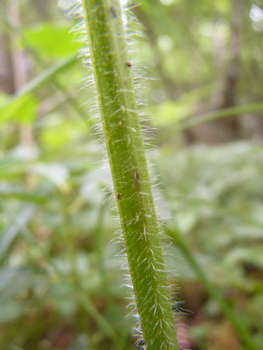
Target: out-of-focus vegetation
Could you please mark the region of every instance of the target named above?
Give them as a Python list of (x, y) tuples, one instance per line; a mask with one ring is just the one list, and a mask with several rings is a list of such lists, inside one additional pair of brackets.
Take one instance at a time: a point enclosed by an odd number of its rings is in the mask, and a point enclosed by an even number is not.
[[(133, 349), (132, 318), (126, 318), (127, 290), (120, 287), (124, 282), (119, 258), (114, 256), (123, 248), (114, 239), (118, 225), (115, 219), (115, 205), (105, 190), (110, 177), (101, 164), (105, 154), (94, 135), (94, 124), (84, 104), (90, 97), (89, 90), (80, 90), (84, 70), (75, 57), (80, 44), (73, 42), (73, 34), (68, 33), (73, 24), (55, 1), (25, 0), (1, 0), (0, 5), (0, 127), (0, 228), (0, 348), (6, 350), (48, 350), (61, 349), (74, 350)], [(138, 38), (138, 50), (135, 54), (148, 69), (148, 76), (156, 78), (145, 83), (145, 111), (152, 115), (147, 124), (158, 128), (150, 133), (155, 146), (148, 154), (154, 160), (153, 175), (158, 176), (157, 197), (160, 220), (179, 231), (186, 242), (193, 258), (245, 328), (259, 350), (263, 340), (263, 146), (262, 98), (263, 48), (263, 10), (261, 1), (231, 0), (190, 2), (185, 0), (145, 0), (134, 11), (144, 27), (147, 38)], [(233, 325), (178, 247), (172, 243), (167, 268), (177, 271), (178, 295), (185, 302), (180, 306), (187, 311), (178, 328), (179, 337), (191, 350), (245, 350)], [(58, 3), (62, 7), (68, 2), (63, 0)]]

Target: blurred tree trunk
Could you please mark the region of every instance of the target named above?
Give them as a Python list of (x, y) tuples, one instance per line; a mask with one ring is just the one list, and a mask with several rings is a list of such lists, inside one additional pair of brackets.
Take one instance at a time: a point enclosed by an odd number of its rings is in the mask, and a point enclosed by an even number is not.
[[(25, 85), (27, 81), (27, 60), (26, 53), (18, 44), (19, 34), (15, 31), (11, 36), (11, 56), (13, 75), (14, 90), (17, 91)], [(19, 129), (22, 149), (24, 158), (29, 160), (34, 158), (34, 141), (32, 127), (31, 125), (20, 125)], [(10, 22), (14, 28), (21, 29), (20, 16), (20, 11), (19, 7), (20, 3), (19, 0), (9, 0), (9, 6)]]
[(46, 1), (40, 0), (33, 0), (32, 3), (33, 7), (34, 6), (39, 17), (42, 21), (46, 21), (50, 19), (50, 12), (49, 12), (51, 8), (51, 1), (49, 0), (44, 0)]
[(157, 48), (158, 35), (156, 32), (154, 27), (145, 12), (139, 6), (134, 9), (134, 12), (140, 23), (142, 23), (147, 33), (147, 37), (151, 46), (151, 48), (154, 54), (155, 62), (155, 67), (161, 81), (162, 81), (166, 96), (170, 99), (176, 99), (178, 96), (178, 90), (179, 88), (174, 80), (164, 72), (162, 64), (162, 58), (158, 49)]
[(10, 47), (8, 37), (5, 33), (1, 33), (0, 36), (0, 92), (3, 93), (7, 94), (11, 94), (15, 91), (14, 90), (11, 60), (10, 53)]
[[(11, 94), (15, 91), (14, 90), (12, 71), (11, 57), (10, 46), (10, 42), (9, 37), (4, 28), (0, 28), (2, 29), (0, 33), (0, 92), (7, 94)], [(5, 5), (6, 5), (4, 0), (0, 0), (0, 5), (2, 9)]]
[[(240, 53), (241, 49), (240, 44), (240, 29), (242, 17), (241, 16), (241, 5), (239, 0), (232, 0), (231, 36), (230, 53), (230, 58), (226, 70), (224, 81), (224, 90), (215, 96), (214, 95), (215, 103), (213, 110), (219, 110), (233, 107), (237, 104), (239, 76), (240, 70)], [(203, 141), (212, 144), (228, 142), (235, 140), (241, 137), (242, 133), (240, 122), (238, 116), (229, 116), (229, 117), (213, 121), (199, 125), (186, 132), (187, 138), (189, 142)], [(215, 57), (216, 66), (223, 63), (222, 62), (219, 57)]]
[[(237, 102), (238, 89), (238, 85), (240, 69), (240, 38), (241, 12), (239, 0), (232, 0), (232, 33), (231, 54), (231, 58), (228, 65), (225, 80), (225, 88), (222, 94), (222, 101), (217, 109), (223, 109), (230, 108), (235, 106)], [(240, 136), (240, 123), (238, 117), (234, 116), (231, 116), (214, 122), (216, 127), (218, 130), (218, 142), (228, 142), (232, 140), (238, 139)]]

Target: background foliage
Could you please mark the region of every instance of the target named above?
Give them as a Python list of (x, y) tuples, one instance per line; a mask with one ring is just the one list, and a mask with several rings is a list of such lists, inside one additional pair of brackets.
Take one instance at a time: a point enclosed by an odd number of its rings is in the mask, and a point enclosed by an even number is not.
[[(104, 349), (134, 349), (131, 335), (132, 319), (126, 318), (127, 290), (119, 287), (123, 284), (121, 261), (115, 256), (122, 248), (114, 239), (118, 225), (115, 219), (115, 204), (105, 189), (110, 176), (101, 163), (105, 153), (94, 135), (94, 123), (83, 103), (89, 99), (89, 90), (80, 90), (83, 71), (80, 61), (74, 60), (80, 45), (73, 41), (72, 20), (66, 17), (55, 1), (0, 1), (0, 7), (0, 88), (0, 136), (1, 140), (0, 155), (0, 265), (0, 347), (5, 350)], [(147, 75), (155, 79), (143, 81), (146, 113), (151, 115), (149, 121), (151, 140), (155, 147), (149, 150), (149, 157), (154, 159), (153, 176), (157, 177), (156, 197), (160, 220), (180, 231), (187, 243), (193, 257), (251, 335), (258, 349), (263, 340), (262, 312), (263, 306), (263, 215), (262, 80), (263, 10), (261, 1), (224, 0), (217, 2), (204, 0), (194, 3), (183, 0), (145, 0), (134, 11), (145, 28), (146, 38), (138, 38), (138, 50), (135, 54), (148, 69)], [(233, 350), (244, 349), (232, 324), (223, 314), (220, 304), (211, 296), (176, 244), (171, 243), (167, 267), (177, 272), (178, 296), (183, 302), (181, 308), (187, 310), (178, 327), (182, 349)], [(67, 1), (59, 1), (61, 8)], [(203, 118), (211, 122), (200, 123)]]

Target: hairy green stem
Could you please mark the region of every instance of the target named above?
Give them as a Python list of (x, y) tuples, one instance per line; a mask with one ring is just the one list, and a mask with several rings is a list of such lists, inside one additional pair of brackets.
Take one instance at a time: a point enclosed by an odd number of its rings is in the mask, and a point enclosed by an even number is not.
[(118, 208), (125, 244), (137, 310), (139, 314), (144, 343), (147, 350), (167, 350), (178, 349), (175, 326), (159, 234), (144, 148), (131, 71), (132, 69), (129, 59), (122, 19), (122, 14), (119, 0), (82, 0), (84, 11), (84, 17), (98, 98), (100, 112)]

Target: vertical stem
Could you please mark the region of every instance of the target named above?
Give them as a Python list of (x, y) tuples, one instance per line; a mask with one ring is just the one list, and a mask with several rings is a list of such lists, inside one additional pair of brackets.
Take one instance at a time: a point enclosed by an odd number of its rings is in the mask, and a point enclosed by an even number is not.
[(84, 11), (84, 20), (88, 36), (89, 46), (101, 117), (117, 203), (126, 249), (131, 278), (146, 350), (167, 350), (178, 349), (175, 326), (159, 234), (143, 142), (131, 72), (132, 68), (128, 58), (128, 54), (119, 0), (82, 0)]

